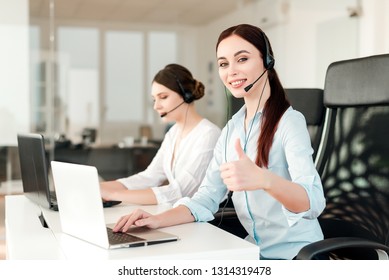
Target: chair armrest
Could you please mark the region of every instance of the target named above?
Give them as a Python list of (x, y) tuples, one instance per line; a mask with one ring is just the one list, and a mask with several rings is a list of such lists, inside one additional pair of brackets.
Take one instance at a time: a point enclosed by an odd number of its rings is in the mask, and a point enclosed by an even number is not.
[(234, 208), (230, 207), (226, 207), (224, 210), (220, 209), (214, 215), (215, 220), (219, 220), (223, 218), (223, 219), (234, 218), (238, 219)]
[(337, 237), (335, 238), (330, 238), (315, 242), (310, 244), (306, 246), (301, 249), (296, 257), (297, 260), (308, 260), (313, 259), (316, 255), (330, 252), (337, 249), (348, 248), (366, 248), (386, 251), (387, 254), (389, 251), (389, 247), (383, 244), (369, 240), (361, 238), (347, 237)]

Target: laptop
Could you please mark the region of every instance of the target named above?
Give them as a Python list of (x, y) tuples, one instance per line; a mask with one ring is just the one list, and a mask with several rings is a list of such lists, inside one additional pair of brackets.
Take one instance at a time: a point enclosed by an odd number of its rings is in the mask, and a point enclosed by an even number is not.
[(114, 233), (112, 230), (113, 225), (106, 225), (103, 208), (101, 202), (101, 196), (97, 169), (93, 166), (83, 165), (53, 161), (51, 163), (54, 182), (57, 194), (59, 209), (59, 213), (62, 231), (67, 234), (96, 245), (106, 249), (143, 246), (174, 241), (178, 240), (177, 236), (165, 232), (144, 227), (133, 227), (126, 233)]
[(19, 159), (20, 163), (22, 183), (23, 185), (23, 191), (26, 197), (37, 204), (46, 208), (58, 211), (58, 207), (56, 199), (55, 191), (52, 184), (49, 183), (49, 163), (47, 159), (43, 135), (31, 133), (17, 135)]
[[(58, 206), (56, 197), (56, 193), (52, 179), (50, 166), (45, 147), (45, 141), (43, 135), (35, 133), (20, 133), (17, 135), (19, 158), (20, 162), (23, 191), (26, 197), (37, 204), (43, 207), (58, 211)], [(102, 201), (104, 207), (111, 207), (120, 203), (120, 201)]]

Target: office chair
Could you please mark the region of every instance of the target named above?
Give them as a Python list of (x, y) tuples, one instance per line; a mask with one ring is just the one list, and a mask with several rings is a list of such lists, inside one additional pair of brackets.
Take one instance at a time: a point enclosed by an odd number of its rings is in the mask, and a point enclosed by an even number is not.
[[(315, 88), (287, 88), (285, 89), (287, 97), (291, 104), (294, 109), (299, 111), (303, 114), (305, 118), (307, 123), (307, 127), (311, 138), (312, 148), (314, 149), (313, 158), (315, 160), (321, 137), (323, 129), (326, 109), (323, 103), (323, 89)], [(238, 98), (230, 97), (230, 104), (231, 112), (230, 117), (238, 111), (244, 104), (243, 98)]]
[[(293, 108), (301, 112), (304, 116), (306, 120), (308, 130), (310, 134), (313, 150), (314, 148), (313, 159), (315, 160), (323, 129), (325, 113), (326, 111), (323, 102), (323, 90), (316, 88), (291, 88), (289, 89), (285, 89), (287, 97)], [(235, 212), (233, 202), (229, 201), (223, 212), (224, 202), (221, 203), (219, 210), (215, 215), (215, 219), (209, 223), (216, 225), (225, 230), (235, 235), (243, 238), (247, 236), (248, 234), (240, 223)], [(236, 99), (238, 98), (231, 97), (230, 102), (231, 112), (233, 116), (244, 104), (243, 98)]]
[(320, 142), (324, 124), (324, 117), (326, 111), (323, 102), (323, 90), (318, 88), (287, 88), (285, 90), (289, 101), (294, 109), (299, 111), (303, 114), (305, 118), (307, 123), (307, 127), (311, 138), (312, 147), (314, 151), (313, 155), (313, 159), (315, 159)]
[(387, 139), (389, 132), (389, 54), (335, 62), (328, 67), (326, 75), (324, 91), (324, 105), (328, 108), (323, 135), (317, 156), (317, 165), (318, 171), (321, 176), (327, 203), (326, 207), (319, 219), (324, 235), (324, 240), (313, 243), (302, 248), (295, 259), (312, 259), (319, 255), (332, 259), (388, 259), (389, 247), (389, 143)]

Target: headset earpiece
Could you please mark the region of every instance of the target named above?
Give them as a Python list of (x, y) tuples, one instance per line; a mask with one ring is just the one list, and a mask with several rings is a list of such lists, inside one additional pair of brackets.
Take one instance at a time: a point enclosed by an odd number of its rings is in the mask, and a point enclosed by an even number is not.
[(183, 86), (177, 77), (176, 76), (176, 81), (180, 89), (181, 93), (182, 96), (185, 103), (190, 103), (194, 101), (194, 97), (191, 91), (189, 91), (185, 90)]
[(275, 62), (275, 60), (273, 56), (271, 55), (270, 50), (269, 42), (268, 41), (265, 34), (263, 33), (262, 33), (265, 43), (265, 54), (263, 60), (264, 65), (265, 69), (269, 70), (273, 69)]

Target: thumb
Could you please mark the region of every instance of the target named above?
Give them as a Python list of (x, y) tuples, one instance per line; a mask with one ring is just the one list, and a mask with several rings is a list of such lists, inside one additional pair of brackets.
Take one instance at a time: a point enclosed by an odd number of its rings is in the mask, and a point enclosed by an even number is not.
[(240, 139), (237, 139), (235, 143), (235, 149), (237, 153), (238, 157), (239, 160), (244, 158), (246, 156), (245, 153), (242, 148), (240, 143)]

